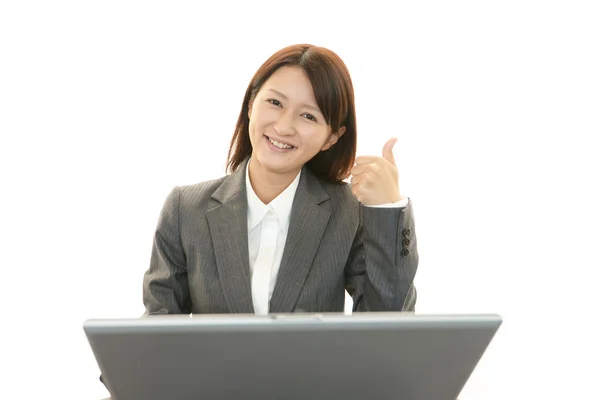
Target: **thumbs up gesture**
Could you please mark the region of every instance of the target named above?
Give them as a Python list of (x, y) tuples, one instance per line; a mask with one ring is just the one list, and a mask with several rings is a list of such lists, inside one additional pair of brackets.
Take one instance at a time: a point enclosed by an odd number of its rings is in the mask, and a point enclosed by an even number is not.
[(398, 172), (392, 150), (398, 138), (392, 138), (385, 143), (382, 153), (383, 157), (373, 156), (360, 156), (356, 158), (356, 164), (351, 171), (352, 176), (351, 180), (352, 192), (360, 202), (366, 205), (377, 205), (397, 202), (403, 198), (400, 194), (398, 180)]

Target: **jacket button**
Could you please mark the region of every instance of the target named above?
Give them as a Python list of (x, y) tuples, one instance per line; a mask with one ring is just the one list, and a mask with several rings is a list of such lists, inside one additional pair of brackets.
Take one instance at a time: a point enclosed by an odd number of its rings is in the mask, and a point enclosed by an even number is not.
[(403, 234), (404, 237), (408, 237), (412, 234), (411, 233), (410, 229), (406, 228), (408, 229), (404, 229)]
[(410, 239), (406, 238), (402, 241), (402, 245), (405, 247), (409, 247), (411, 242)]
[(401, 252), (401, 255), (404, 257), (408, 256), (410, 252), (409, 251), (409, 250), (405, 248), (405, 250), (404, 248)]

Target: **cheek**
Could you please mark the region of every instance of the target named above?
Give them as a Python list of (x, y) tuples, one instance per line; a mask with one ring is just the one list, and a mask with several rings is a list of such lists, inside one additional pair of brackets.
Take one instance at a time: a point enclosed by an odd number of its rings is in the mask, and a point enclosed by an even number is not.
[(248, 129), (249, 137), (251, 146), (254, 148), (258, 145), (260, 138), (261, 134), (260, 133), (260, 129), (257, 128), (256, 124), (252, 119), (249, 124)]
[(328, 132), (324, 129), (316, 129), (307, 129), (304, 135), (303, 134), (303, 139), (304, 143), (309, 145), (315, 148), (315, 150), (319, 150), (328, 142), (329, 136)]
[(254, 120), (252, 119), (250, 119), (248, 127), (249, 135), (252, 141), (252, 139), (254, 134), (255, 128)]
[(259, 130), (271, 124), (276, 120), (275, 116), (272, 111), (268, 110), (255, 110), (250, 121), (250, 125)]

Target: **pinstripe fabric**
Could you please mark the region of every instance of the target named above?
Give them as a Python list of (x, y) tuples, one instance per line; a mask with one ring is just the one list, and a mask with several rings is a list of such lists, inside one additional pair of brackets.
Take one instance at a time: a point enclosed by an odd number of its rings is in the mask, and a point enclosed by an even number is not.
[[(288, 235), (279, 273), (270, 304), (271, 313), (302, 312), (343, 312), (346, 289), (353, 296), (355, 311), (414, 311), (416, 295), (413, 282), (417, 269), (418, 257), (411, 201), (405, 208), (373, 208), (360, 206), (347, 184), (331, 184), (319, 180), (305, 167), (293, 202)], [(168, 196), (161, 211), (153, 243), (150, 266), (143, 278), (143, 299), (146, 309), (145, 315), (188, 313), (253, 313), (248, 253), (246, 188), (244, 166), (230, 176), (193, 185), (174, 188)]]

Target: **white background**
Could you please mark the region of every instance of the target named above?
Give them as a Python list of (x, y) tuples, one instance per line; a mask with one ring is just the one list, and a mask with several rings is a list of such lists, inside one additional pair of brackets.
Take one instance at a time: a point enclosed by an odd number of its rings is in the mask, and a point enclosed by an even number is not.
[(359, 131), (359, 154), (380, 154), (384, 142), (393, 135), (400, 138), (395, 148), (402, 192), (413, 199), (421, 261), (417, 278), (420, 313), (495, 312), (506, 320), (461, 395), (461, 399), (600, 399), (598, 384), (597, 272), (600, 265), (599, 204), (600, 64), (600, 14), (597, 1), (440, 1), (394, 2), (394, 9), (384, 1), (219, 2), (118, 1), (4, 1), (0, 3), (0, 195), (1, 397), (15, 399), (55, 398), (96, 400), (108, 394), (98, 380), (99, 371), (81, 327), (85, 318), (136, 317), (142, 313), (141, 277), (149, 262), (153, 231), (164, 199), (172, 187), (223, 176), (228, 145), (248, 81), (263, 61), (280, 48), (293, 43), (311, 43), (331, 48), (344, 59), (354, 79)]

